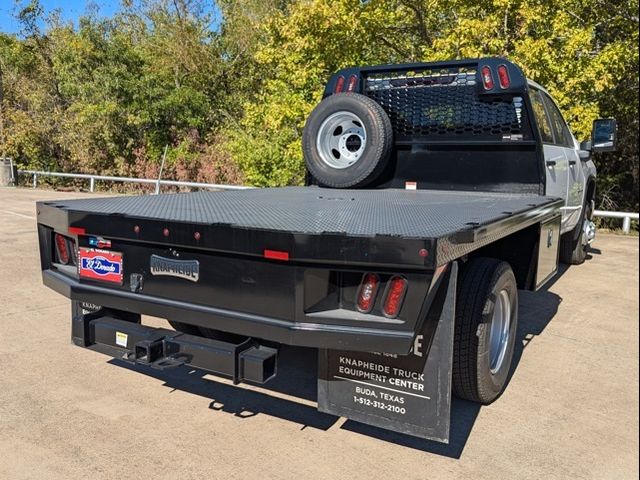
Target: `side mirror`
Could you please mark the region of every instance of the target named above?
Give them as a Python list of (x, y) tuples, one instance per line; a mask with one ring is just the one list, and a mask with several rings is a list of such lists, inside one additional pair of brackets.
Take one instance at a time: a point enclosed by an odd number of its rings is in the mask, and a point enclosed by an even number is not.
[(592, 155), (592, 145), (591, 141), (584, 141), (580, 143), (579, 151), (578, 153), (580, 159), (585, 162), (591, 159)]
[(591, 152), (608, 152), (615, 151), (617, 147), (617, 123), (615, 119), (609, 118), (611, 119), (598, 119), (594, 121), (593, 125), (591, 145)]

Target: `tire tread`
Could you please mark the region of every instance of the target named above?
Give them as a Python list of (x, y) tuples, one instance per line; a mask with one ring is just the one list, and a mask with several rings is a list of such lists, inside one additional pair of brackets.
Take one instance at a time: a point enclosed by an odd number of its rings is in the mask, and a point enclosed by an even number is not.
[(314, 177), (324, 186), (332, 188), (352, 188), (366, 185), (377, 178), (385, 168), (393, 146), (393, 129), (389, 118), (383, 108), (373, 100), (363, 95), (355, 93), (341, 93), (326, 98), (323, 102), (335, 102), (346, 97), (355, 98), (369, 112), (376, 127), (376, 131), (380, 136), (374, 146), (375, 150), (375, 157), (380, 160), (370, 169), (365, 171), (359, 176), (348, 181), (336, 181), (328, 178), (315, 168), (312, 159), (314, 154), (315, 142), (306, 125), (303, 134), (303, 154), (308, 169)]
[(510, 267), (507, 263), (497, 259), (489, 258), (474, 258), (463, 269), (457, 293), (454, 343), (453, 372), (452, 376), (453, 392), (459, 398), (481, 403), (489, 403), (495, 399), (495, 394), (482, 388), (483, 384), (479, 379), (480, 371), (478, 367), (478, 355), (479, 343), (478, 330), (481, 325), (487, 298), (493, 285)]

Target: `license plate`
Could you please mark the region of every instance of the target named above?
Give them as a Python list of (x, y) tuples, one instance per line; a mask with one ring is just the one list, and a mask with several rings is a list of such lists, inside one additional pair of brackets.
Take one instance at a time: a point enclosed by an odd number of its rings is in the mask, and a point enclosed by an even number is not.
[(81, 247), (79, 249), (79, 273), (80, 277), (89, 279), (121, 284), (123, 283), (123, 257), (122, 253)]

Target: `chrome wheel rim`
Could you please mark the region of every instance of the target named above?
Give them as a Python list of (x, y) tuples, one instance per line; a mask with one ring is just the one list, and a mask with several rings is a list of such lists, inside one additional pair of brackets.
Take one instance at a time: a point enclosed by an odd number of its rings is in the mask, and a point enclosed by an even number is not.
[(509, 294), (507, 290), (501, 290), (497, 296), (490, 329), (489, 346), (489, 353), (490, 369), (493, 374), (499, 371), (504, 362), (509, 341), (511, 318), (511, 303)]
[(590, 219), (585, 219), (583, 226), (582, 241), (583, 246), (585, 247), (589, 245), (594, 241), (596, 234), (596, 227), (593, 221), (589, 220)]
[(342, 169), (350, 167), (360, 160), (365, 150), (367, 137), (366, 130), (361, 119), (356, 115), (347, 111), (341, 111), (333, 114), (326, 119), (321, 125), (317, 135), (316, 146), (320, 157), (325, 164), (335, 169)]

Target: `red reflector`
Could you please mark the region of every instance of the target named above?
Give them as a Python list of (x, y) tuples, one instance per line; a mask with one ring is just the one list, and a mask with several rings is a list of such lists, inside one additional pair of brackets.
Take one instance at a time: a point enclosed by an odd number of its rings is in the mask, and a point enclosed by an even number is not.
[(347, 92), (354, 92), (356, 89), (358, 81), (358, 76), (354, 74), (349, 77), (349, 81), (347, 87)]
[(341, 75), (337, 78), (336, 83), (334, 90), (334, 93), (340, 93), (343, 91), (345, 82), (345, 77)]
[(86, 232), (85, 228), (79, 227), (69, 227), (68, 230), (69, 234), (76, 235), (84, 235), (87, 233)]
[(280, 251), (265, 249), (263, 254), (264, 258), (277, 260), (281, 260), (285, 261), (289, 260), (289, 253), (284, 251)]
[(373, 273), (367, 273), (363, 276), (356, 300), (357, 309), (363, 313), (369, 313), (373, 308), (379, 284), (379, 279), (377, 275)]
[(70, 258), (69, 248), (67, 241), (65, 237), (59, 234), (55, 234), (55, 243), (59, 262), (65, 265), (69, 264)]
[(500, 65), (498, 68), (498, 73), (500, 88), (505, 89), (509, 88), (510, 84), (510, 79), (507, 67), (504, 65)]
[(484, 66), (481, 70), (481, 74), (483, 85), (486, 91), (487, 90), (492, 90), (494, 87), (494, 82), (492, 74), (490, 69), (488, 66)]
[(386, 296), (383, 307), (384, 314), (388, 317), (397, 317), (401, 308), (406, 292), (408, 283), (405, 278), (399, 276), (395, 276), (390, 279), (387, 289)]

